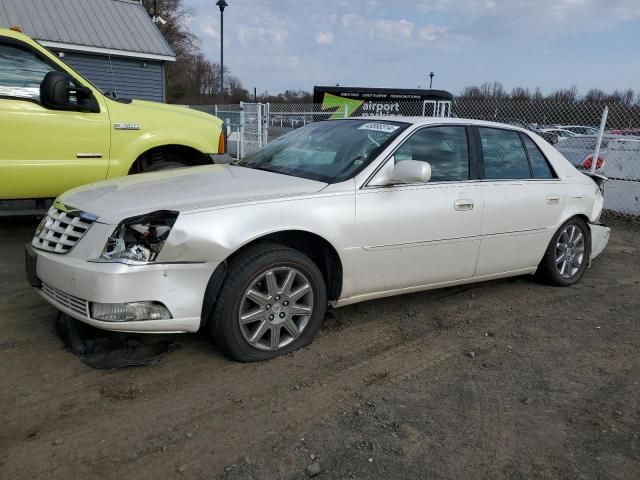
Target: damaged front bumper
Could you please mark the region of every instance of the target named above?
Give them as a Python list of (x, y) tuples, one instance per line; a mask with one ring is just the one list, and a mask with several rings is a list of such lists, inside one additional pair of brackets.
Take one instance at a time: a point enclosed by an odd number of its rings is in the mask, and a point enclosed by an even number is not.
[[(200, 328), (202, 304), (207, 283), (218, 263), (154, 264), (133, 266), (116, 263), (94, 263), (70, 256), (38, 251), (27, 248), (27, 274), (30, 282), (44, 299), (59, 310), (78, 320), (101, 329), (125, 332), (166, 333), (195, 332)], [(171, 318), (128, 321), (107, 321), (93, 318), (93, 306), (137, 304), (161, 304), (170, 312)]]

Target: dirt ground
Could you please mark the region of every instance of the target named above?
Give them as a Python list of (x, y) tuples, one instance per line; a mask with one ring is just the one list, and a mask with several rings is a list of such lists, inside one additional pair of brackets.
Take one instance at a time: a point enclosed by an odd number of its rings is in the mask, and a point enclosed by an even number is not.
[(174, 336), (181, 347), (153, 366), (108, 371), (91, 369), (64, 349), (54, 330), (55, 312), (28, 287), (23, 272), (23, 244), (30, 239), (36, 224), (26, 220), (0, 221), (0, 479), (180, 479), (308, 479), (305, 468), (318, 461), (321, 479), (637, 479), (640, 475), (640, 224), (612, 222), (612, 239), (607, 251), (597, 260), (577, 287), (553, 289), (526, 277), (379, 300), (332, 311), (315, 342), (303, 351), (262, 364), (238, 364), (224, 358), (203, 334)]

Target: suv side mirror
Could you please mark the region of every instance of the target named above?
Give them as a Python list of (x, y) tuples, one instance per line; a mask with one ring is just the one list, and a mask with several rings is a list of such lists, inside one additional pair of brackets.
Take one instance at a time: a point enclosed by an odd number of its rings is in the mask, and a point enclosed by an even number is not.
[(91, 90), (85, 87), (75, 85), (74, 79), (69, 75), (65, 73), (57, 71), (50, 71), (45, 76), (40, 86), (40, 100), (45, 107), (60, 110), (85, 111), (99, 112), (99, 106)]
[(427, 162), (412, 160), (403, 160), (395, 164), (390, 180), (392, 184), (395, 183), (405, 184), (410, 183), (425, 183), (429, 181), (431, 177), (431, 165)]

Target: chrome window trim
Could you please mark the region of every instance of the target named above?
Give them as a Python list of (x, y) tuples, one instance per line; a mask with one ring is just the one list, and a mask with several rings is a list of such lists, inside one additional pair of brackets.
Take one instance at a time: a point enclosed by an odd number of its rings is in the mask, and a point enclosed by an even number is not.
[(562, 180), (559, 178), (539, 179), (541, 178), (529, 178), (527, 179), (478, 179), (477, 182), (512, 182), (558, 182)]
[(472, 184), (479, 183), (481, 180), (475, 179), (469, 180), (454, 181), (438, 182), (429, 182), (407, 183), (403, 183), (384, 185), (368, 185), (361, 188), (360, 190), (366, 191), (370, 191), (378, 189), (389, 189), (399, 187), (417, 187), (440, 186), (454, 185), (467, 184)]
[(138, 261), (126, 259), (118, 258), (119, 259), (110, 260), (99, 258), (92, 259), (88, 259), (87, 262), (89, 263), (112, 264), (121, 264), (126, 265), (132, 267), (147, 266), (166, 265), (180, 265), (203, 264), (208, 263), (205, 261), (154, 261), (150, 262)]
[[(395, 154), (399, 148), (415, 134), (420, 130), (433, 127), (447, 126), (481, 128), (480, 126), (473, 123), (459, 123), (435, 123), (427, 125), (421, 125), (414, 129), (406, 132), (406, 137), (399, 139), (399, 142), (387, 156), (374, 170), (357, 190), (386, 189), (396, 187), (424, 185), (460, 184), (473, 183), (502, 182), (545, 182), (547, 181), (558, 182), (562, 181), (552, 164), (532, 136), (526, 131), (522, 129), (499, 126), (483, 126), (483, 128), (491, 128), (521, 133), (528, 136), (530, 140), (534, 143), (547, 162), (550, 168), (555, 175), (555, 178), (545, 179), (534, 178), (518, 179), (488, 179), (484, 178), (455, 181), (402, 184), (379, 185), (369, 185), (372, 180), (378, 173)], [(528, 161), (528, 153), (525, 148), (525, 152)]]
[[(550, 162), (547, 156), (537, 143), (535, 139), (531, 136), (531, 133), (537, 134), (525, 129), (518, 129), (501, 126), (487, 125), (473, 125), (478, 131), (478, 137), (480, 128), (514, 131), (521, 135), (526, 135), (534, 144), (538, 150), (542, 155), (551, 171), (556, 176), (552, 179), (539, 179), (533, 178), (533, 172), (531, 171), (531, 178), (527, 179), (520, 179), (523, 180), (561, 180), (552, 162)], [(523, 148), (531, 170), (532, 167), (528, 151), (523, 143)], [(482, 180), (508, 181), (517, 180), (517, 179), (483, 179)], [(483, 168), (482, 175), (486, 173)], [(484, 168), (484, 160), (483, 162), (483, 166)]]

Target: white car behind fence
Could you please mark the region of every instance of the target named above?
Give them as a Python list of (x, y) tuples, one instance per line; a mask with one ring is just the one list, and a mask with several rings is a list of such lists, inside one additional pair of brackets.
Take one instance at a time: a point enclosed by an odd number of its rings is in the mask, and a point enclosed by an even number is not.
[[(599, 157), (595, 170), (608, 178), (604, 186), (604, 210), (628, 217), (640, 217), (640, 138), (610, 135), (606, 135), (603, 140)], [(554, 146), (573, 164), (579, 168), (590, 169), (596, 140), (596, 136), (581, 136), (563, 140)]]

